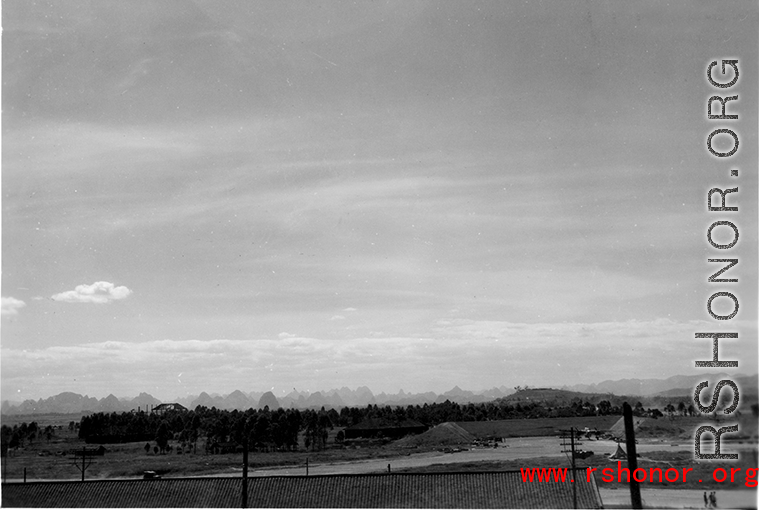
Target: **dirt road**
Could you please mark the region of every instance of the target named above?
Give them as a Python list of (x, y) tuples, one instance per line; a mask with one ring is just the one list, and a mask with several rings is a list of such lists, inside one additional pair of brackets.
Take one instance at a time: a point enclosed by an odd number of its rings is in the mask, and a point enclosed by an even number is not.
[[(319, 464), (309, 464), (309, 475), (386, 472), (389, 464), (391, 469), (414, 468), (438, 464), (446, 464), (481, 461), (496, 461), (526, 459), (541, 457), (564, 457), (560, 439), (555, 437), (510, 438), (498, 448), (482, 448), (452, 453), (433, 452), (409, 455), (405, 457), (384, 458), (341, 463)], [(297, 467), (267, 468), (251, 471), (249, 476), (301, 475), (305, 474), (305, 465)], [(688, 443), (674, 445), (659, 443), (638, 444), (638, 453), (650, 451), (686, 451), (693, 446)], [(612, 441), (590, 441), (582, 443), (584, 449), (593, 451), (597, 456), (616, 451), (617, 443)], [(529, 463), (525, 462), (525, 467), (529, 467)]]

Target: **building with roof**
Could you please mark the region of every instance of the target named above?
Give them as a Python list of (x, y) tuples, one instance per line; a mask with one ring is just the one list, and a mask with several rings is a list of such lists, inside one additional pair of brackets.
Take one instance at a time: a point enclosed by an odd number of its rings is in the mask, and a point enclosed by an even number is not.
[(152, 408), (151, 412), (158, 414), (163, 414), (170, 411), (189, 411), (186, 407), (178, 403), (162, 403)]
[[(595, 479), (559, 482), (524, 482), (519, 471), (496, 472), (376, 474), (254, 477), (247, 480), (247, 506), (253, 508), (573, 508), (575, 496), (578, 508), (602, 508), (602, 502)], [(2, 488), (2, 507), (121, 507), (183, 508), (196, 507), (223, 508), (241, 507), (243, 480), (239, 478), (171, 478), (140, 480), (107, 480), (17, 483), (4, 484)]]

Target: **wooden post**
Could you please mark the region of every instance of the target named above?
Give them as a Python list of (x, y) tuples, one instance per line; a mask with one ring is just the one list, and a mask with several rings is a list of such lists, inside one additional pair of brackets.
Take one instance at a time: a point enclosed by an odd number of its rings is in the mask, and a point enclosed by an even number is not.
[(243, 464), (242, 487), (242, 508), (247, 508), (248, 504), (247, 497), (248, 499), (248, 440), (246, 431), (244, 431), (243, 444)]
[(309, 476), (309, 467), (308, 456), (306, 459), (306, 476)]
[(576, 509), (577, 507), (577, 498), (575, 478), (576, 478), (575, 454), (574, 433), (574, 427), (570, 427), (571, 453), (572, 478), (573, 500), (573, 508)]
[(637, 457), (632, 409), (626, 401), (623, 405), (623, 415), (625, 428), (627, 452), (628, 468), (630, 471), (630, 482), (631, 504), (633, 509), (642, 509), (642, 503), (639, 482), (635, 480), (634, 473), (637, 468)]
[(82, 482), (84, 482), (85, 478), (85, 469), (86, 447), (83, 447), (82, 456)]
[(28, 468), (24, 467), (23, 474), (23, 482), (26, 483), (27, 479), (27, 469)]

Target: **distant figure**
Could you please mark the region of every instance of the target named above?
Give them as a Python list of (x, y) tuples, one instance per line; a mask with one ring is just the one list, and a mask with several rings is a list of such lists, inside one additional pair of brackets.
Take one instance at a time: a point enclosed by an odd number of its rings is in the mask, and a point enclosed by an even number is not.
[(716, 493), (715, 491), (712, 491), (709, 496), (709, 498), (710, 506), (713, 508), (717, 508)]
[(387, 466), (388, 473), (392, 472), (391, 471), (391, 467), (389, 463)]
[(707, 508), (708, 508), (709, 504), (709, 502), (706, 491), (704, 491), (703, 495), (704, 503), (704, 507)]

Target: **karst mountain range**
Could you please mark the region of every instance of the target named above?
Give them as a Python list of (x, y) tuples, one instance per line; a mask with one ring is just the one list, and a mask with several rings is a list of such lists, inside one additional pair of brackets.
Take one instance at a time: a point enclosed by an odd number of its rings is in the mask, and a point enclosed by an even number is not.
[[(190, 409), (201, 406), (230, 410), (234, 409), (289, 408), (308, 409), (354, 407), (373, 404), (395, 406), (420, 405), (452, 401), (460, 404), (488, 402), (514, 394), (515, 388), (502, 386), (480, 391), (464, 390), (457, 386), (444, 393), (407, 393), (402, 390), (394, 394), (381, 393), (375, 394), (366, 385), (354, 389), (344, 388), (313, 392), (293, 390), (285, 395), (276, 396), (271, 391), (245, 392), (237, 390), (225, 395), (203, 393), (162, 401), (144, 392), (133, 398), (118, 398), (112, 394), (100, 399), (67, 391), (45, 399), (16, 402), (2, 400), (2, 414), (86, 413), (99, 412), (149, 411), (159, 403), (176, 402)], [(692, 388), (704, 379), (704, 375), (690, 376), (675, 376), (665, 379), (627, 379), (590, 384), (564, 386), (559, 389), (585, 393), (646, 396), (653, 395), (692, 395)], [(738, 376), (745, 389), (756, 387), (757, 376)], [(708, 379), (716, 379), (727, 374), (711, 374)]]

